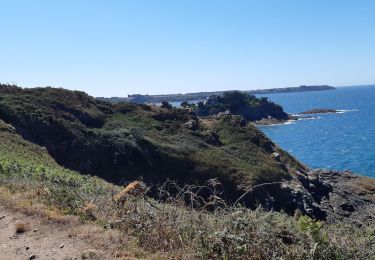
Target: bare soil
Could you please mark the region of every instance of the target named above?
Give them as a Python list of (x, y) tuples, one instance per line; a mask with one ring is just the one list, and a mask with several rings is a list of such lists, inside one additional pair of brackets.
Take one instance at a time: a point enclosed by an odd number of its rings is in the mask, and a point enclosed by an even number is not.
[[(27, 259), (111, 259), (113, 258), (103, 252), (93, 249), (88, 242), (83, 240), (76, 236), (72, 236), (69, 227), (60, 227), (56, 225), (43, 223), (36, 216), (29, 216), (12, 211), (1, 205), (0, 206), (0, 260)], [(16, 231), (17, 227), (22, 227), (20, 232)]]

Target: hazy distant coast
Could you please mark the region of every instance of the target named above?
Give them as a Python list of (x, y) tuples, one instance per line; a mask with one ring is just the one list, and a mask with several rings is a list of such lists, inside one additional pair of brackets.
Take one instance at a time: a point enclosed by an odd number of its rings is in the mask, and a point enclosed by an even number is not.
[[(214, 92), (203, 92), (180, 94), (152, 95), (142, 95), (140, 94), (128, 95), (128, 97), (110, 97), (112, 98), (97, 97), (97, 99), (111, 102), (112, 103), (128, 102), (133, 103), (159, 103), (163, 101), (173, 102), (184, 101), (190, 101), (203, 100), (209, 96), (216, 95), (221, 95), (225, 91), (218, 91)], [(299, 92), (314, 91), (335, 90), (335, 88), (331, 86), (325, 85), (313, 85), (309, 86), (304, 85), (297, 87), (276, 88), (268, 89), (260, 89), (256, 90), (240, 91), (249, 94), (263, 94), (284, 93)]]

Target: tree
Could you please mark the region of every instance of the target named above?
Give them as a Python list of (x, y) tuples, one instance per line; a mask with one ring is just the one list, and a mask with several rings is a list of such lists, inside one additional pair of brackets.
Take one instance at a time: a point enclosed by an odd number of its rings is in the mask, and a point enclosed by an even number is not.
[(220, 97), (219, 102), (223, 103), (223, 104), (227, 105), (232, 112), (236, 112), (247, 105), (249, 100), (249, 95), (243, 93), (238, 91), (229, 91), (223, 93), (222, 97)]

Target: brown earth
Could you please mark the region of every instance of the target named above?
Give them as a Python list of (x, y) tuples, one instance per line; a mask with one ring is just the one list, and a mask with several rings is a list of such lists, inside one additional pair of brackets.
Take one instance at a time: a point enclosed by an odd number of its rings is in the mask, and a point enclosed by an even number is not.
[[(0, 206), (0, 260), (27, 259), (51, 259), (114, 259), (111, 255), (103, 251), (95, 249), (90, 243), (74, 235), (75, 231), (69, 227), (52, 224), (46, 224), (41, 220), (34, 216), (29, 216), (12, 211), (1, 205)], [(17, 232), (16, 228), (23, 229), (22, 232)]]

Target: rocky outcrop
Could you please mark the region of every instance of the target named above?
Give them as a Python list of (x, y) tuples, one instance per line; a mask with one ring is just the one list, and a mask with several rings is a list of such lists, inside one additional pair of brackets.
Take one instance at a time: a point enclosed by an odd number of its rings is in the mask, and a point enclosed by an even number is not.
[(317, 114), (332, 113), (336, 113), (340, 111), (333, 109), (320, 108), (316, 108), (318, 109), (313, 109), (299, 113), (300, 114)]
[[(341, 172), (330, 170), (309, 170), (298, 172), (288, 180), (260, 185), (262, 187), (255, 187), (247, 195), (247, 199), (243, 198), (245, 204), (255, 198), (257, 199), (260, 206), (270, 210), (284, 211), (292, 215), (298, 212), (305, 214), (315, 219), (332, 223), (351, 223), (357, 226), (375, 224), (375, 180), (367, 177), (356, 175), (348, 171)], [(274, 152), (273, 156), (277, 156)]]
[(348, 171), (343, 172), (328, 170), (311, 170), (305, 174), (301, 174), (293, 177), (291, 181), (281, 185), (281, 192), (286, 200), (290, 202), (285, 205), (291, 207), (289, 210), (295, 208), (317, 219), (333, 223), (340, 222), (350, 222), (359, 226), (366, 224), (375, 223), (375, 180), (370, 178), (356, 175)]
[(321, 209), (327, 212), (327, 221), (332, 222), (336, 222), (345, 220), (345, 222), (351, 222), (360, 225), (367, 223), (375, 223), (375, 180), (371, 178), (356, 175), (348, 171), (341, 172), (335, 171), (318, 170), (311, 173), (313, 175), (318, 176), (321, 180), (321, 182), (325, 183), (331, 187), (328, 196), (323, 197), (320, 203)]
[(198, 116), (205, 116), (220, 115), (224, 113), (229, 113), (234, 115), (238, 115), (242, 116), (245, 120), (250, 121), (257, 121), (266, 118), (273, 118), (277, 120), (287, 120), (290, 116), (284, 112), (282, 107), (272, 102), (267, 98), (263, 97), (259, 98), (252, 95), (248, 95), (238, 91), (228, 91), (230, 92), (225, 92), (221, 95), (217, 96), (211, 96), (206, 98), (205, 102), (198, 102), (195, 112)]

